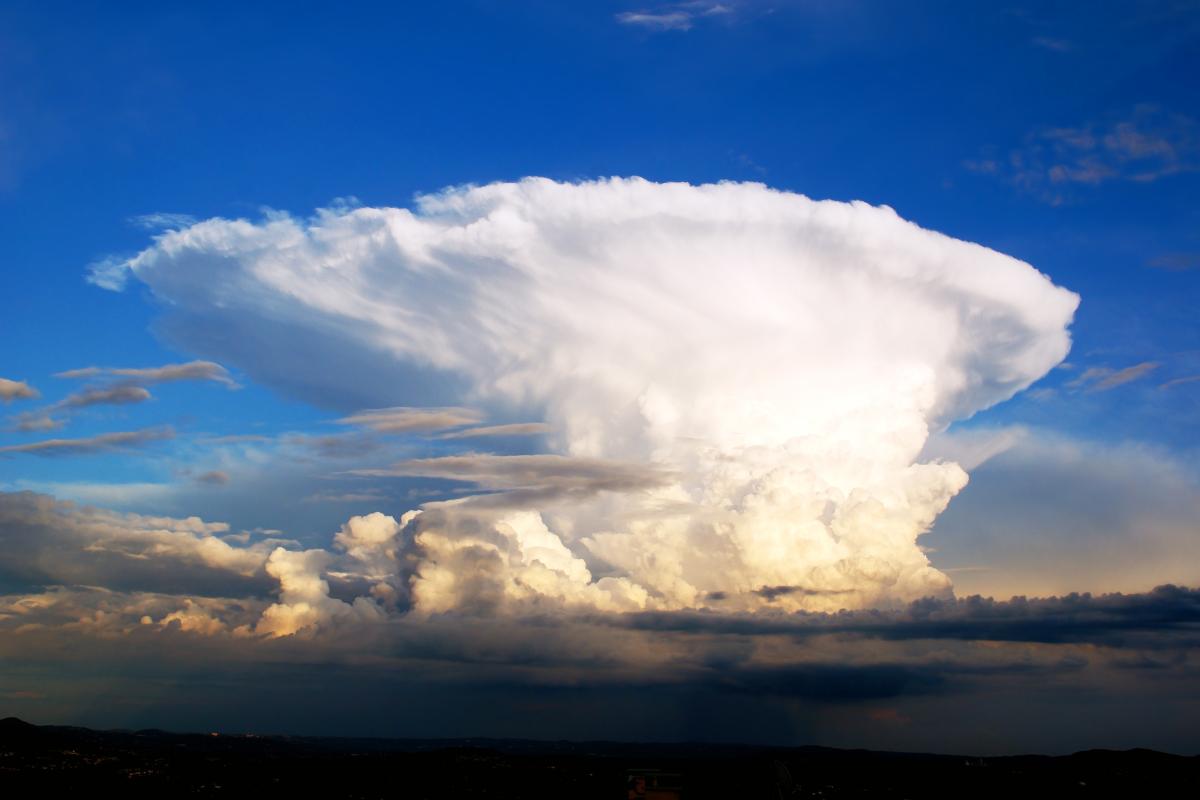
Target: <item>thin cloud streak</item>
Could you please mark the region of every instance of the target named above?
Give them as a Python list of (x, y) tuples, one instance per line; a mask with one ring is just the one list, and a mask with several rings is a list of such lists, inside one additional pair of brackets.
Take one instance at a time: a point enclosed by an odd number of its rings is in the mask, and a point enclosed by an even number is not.
[(601, 459), (570, 457), (555, 455), (502, 455), (471, 454), (402, 461), (389, 468), (350, 470), (350, 474), (373, 477), (429, 477), (472, 482), (489, 489), (526, 489), (533, 488), (578, 489), (589, 491), (635, 491), (662, 485), (671, 479), (672, 474), (658, 466)]
[(1138, 106), (1126, 117), (1105, 123), (1091, 123), (1075, 127), (1050, 127), (1030, 133), (1022, 146), (1009, 151), (1006, 158), (969, 159), (963, 164), (970, 172), (995, 176), (1054, 205), (1070, 201), (1072, 188), (1095, 187), (1112, 182), (1151, 183), (1171, 176), (1200, 170), (1200, 124), (1191, 116), (1166, 111), (1156, 106), (1146, 104)]
[(1164, 390), (1191, 383), (1200, 382), (1200, 375), (1192, 375), (1170, 380), (1160, 385), (1159, 388)]
[(1158, 362), (1148, 361), (1117, 370), (1106, 367), (1093, 367), (1086, 370), (1078, 377), (1067, 383), (1070, 388), (1082, 388), (1088, 392), (1105, 392), (1138, 380), (1144, 377), (1162, 365)]
[(551, 431), (550, 426), (545, 423), (514, 423), (498, 425), (475, 427), (443, 434), (437, 438), (449, 440), (456, 439), (511, 436), (532, 436), (545, 434)]
[(482, 413), (471, 409), (455, 407), (431, 408), (405, 407), (393, 407), (391, 408), (364, 410), (337, 420), (338, 424), (364, 427), (380, 433), (401, 433), (428, 432), (475, 424), (483, 420)]
[(148, 230), (176, 230), (194, 225), (198, 220), (190, 214), (157, 212), (132, 217), (128, 220), (131, 225)]
[(47, 457), (53, 457), (91, 454), (129, 448), (137, 448), (153, 442), (168, 440), (175, 437), (174, 429), (168, 426), (134, 431), (108, 433), (86, 438), (74, 439), (53, 439), (19, 445), (0, 447), (0, 454), (19, 454), (23, 453)]
[(732, 15), (735, 11), (730, 5), (708, 2), (704, 0), (661, 5), (655, 8), (621, 12), (615, 15), (616, 21), (621, 24), (640, 28), (653, 32), (677, 31), (686, 32), (693, 28), (697, 20), (709, 17)]
[(1186, 272), (1200, 269), (1200, 253), (1177, 252), (1161, 255), (1147, 262), (1149, 267), (1170, 272)]
[(616, 20), (622, 24), (636, 26), (656, 31), (666, 31), (670, 30), (683, 31), (691, 30), (693, 24), (691, 14), (675, 11), (673, 12), (654, 13), (648, 12), (623, 12), (616, 15)]
[(71, 395), (53, 406), (52, 409), (77, 409), (100, 405), (125, 405), (141, 403), (150, 399), (151, 395), (147, 390), (139, 386), (125, 385), (119, 385), (110, 387), (89, 389)]
[(15, 423), (8, 429), (23, 432), (39, 432), (59, 429), (65, 426), (65, 420), (55, 419), (43, 412), (27, 412), (17, 415)]
[(55, 377), (67, 379), (88, 379), (93, 378), (114, 379), (124, 383), (144, 386), (171, 382), (195, 380), (200, 381), (210, 381), (222, 384), (231, 389), (239, 387), (227, 370), (219, 364), (209, 361), (198, 360), (190, 362), (146, 368), (113, 368), (93, 366), (57, 373)]

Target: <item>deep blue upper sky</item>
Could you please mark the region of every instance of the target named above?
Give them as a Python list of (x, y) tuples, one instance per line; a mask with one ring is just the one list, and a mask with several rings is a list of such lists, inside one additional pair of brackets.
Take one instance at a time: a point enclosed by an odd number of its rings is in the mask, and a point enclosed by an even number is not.
[[(744, 740), (990, 752), (1145, 746), (1197, 752), (1196, 591), (1159, 584), (1200, 585), (1200, 0), (1130, 2), (717, 0), (578, 2), (74, 2), (8, 0), (0, 12), (0, 402), (0, 467), (0, 704), (36, 722), (314, 733)], [(297, 347), (268, 324), (244, 327), (247, 351), (275, 336), (255, 364), (171, 342), (159, 291), (133, 279), (122, 293), (87, 281), (91, 268), (146, 249), (164, 219), (261, 218), (272, 208), (303, 218), (329, 205), (409, 206), (417, 194), (526, 176), (572, 181), (617, 175), (686, 182), (755, 181), (810, 197), (885, 204), (916, 224), (1023, 259), (1081, 297), (1066, 361), (1018, 396), (934, 435), (922, 458), (960, 461), (971, 480), (914, 545), (944, 487), (908, 480), (908, 464), (886, 466), (913, 513), (887, 525), (864, 512), (862, 562), (870, 582), (894, 579), (874, 547), (904, 538), (905, 569), (929, 563), (952, 579), (957, 595), (836, 618), (773, 615), (791, 601), (845, 602), (792, 579), (738, 587), (766, 616), (761, 630), (703, 611), (641, 621), (562, 616), (533, 596), (534, 619), (503, 616), (468, 592), (443, 615), (411, 588), (458, 555), (439, 556), (405, 512), (435, 498), (461, 497), (463, 483), (375, 469), (402, 460), (482, 449), (508, 455), (546, 450), (533, 419), (479, 419), (480, 424), (533, 423), (534, 435), (437, 438), (472, 421), (470, 414), (423, 437), (347, 422), (353, 400), (301, 390), (260, 367)], [(348, 374), (375, 380), (376, 350), (338, 352), (336, 342), (305, 365), (324, 387)], [(206, 359), (183, 372), (145, 371), (133, 382), (58, 376), (82, 368), (159, 368)], [(708, 538), (685, 539), (645, 561), (669, 578)], [(559, 525), (547, 511), (546, 537), (530, 527), (530, 564), (565, 563), (548, 528)], [(572, 588), (596, 589), (615, 573), (600, 555)], [(969, 595), (1047, 597), (1081, 590), (1097, 596), (991, 603)], [(190, 342), (219, 341), (237, 308)], [(469, 513), (455, 541), (477, 555)], [(864, 432), (891, 459), (887, 427)], [(272, 295), (244, 315), (270, 321)], [(470, 590), (475, 562), (465, 557), (458, 576)], [(321, 317), (302, 341), (320, 350)], [(210, 251), (188, 277), (222, 261)], [(725, 602), (725, 591), (706, 592), (695, 603)], [(294, 614), (309, 627), (270, 627)], [(91, 443), (45, 448), (56, 437)]]
[[(1195, 466), (1200, 382), (1164, 383), (1199, 375), (1200, 198), (1200, 12), (1196, 3), (766, 3), (684, 4), (455, 2), (431, 4), (13, 2), (0, 11), (0, 316), (4, 323), (0, 376), (32, 382), (52, 402), (76, 387), (51, 375), (82, 366), (146, 366), (191, 359), (149, 332), (155, 309), (142, 292), (107, 293), (83, 280), (90, 262), (140, 250), (152, 234), (130, 218), (155, 213), (257, 217), (264, 206), (303, 215), (342, 196), (371, 205), (406, 205), (417, 192), (531, 175), (568, 179), (621, 175), (680, 181), (753, 180), (816, 197), (885, 203), (918, 224), (1019, 256), (1082, 296), (1069, 364), (1023, 395), (968, 424), (995, 426), (1018, 423), (1103, 443), (1138, 442)], [(321, 423), (343, 409), (317, 409), (252, 385), (233, 395), (218, 386), (163, 386), (153, 406), (80, 413), (67, 436), (167, 423), (194, 433), (278, 432)], [(23, 456), (0, 460), (0, 483), (11, 486), (94, 480), (165, 481), (180, 463), (110, 456), (52, 460)], [(39, 435), (6, 431), (0, 445), (32, 441)]]

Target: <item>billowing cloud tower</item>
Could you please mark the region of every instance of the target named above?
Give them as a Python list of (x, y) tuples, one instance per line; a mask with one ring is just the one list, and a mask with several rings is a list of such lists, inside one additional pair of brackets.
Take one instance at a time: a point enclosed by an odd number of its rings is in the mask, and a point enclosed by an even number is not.
[[(402, 594), (414, 612), (712, 607), (735, 610), (769, 607), (822, 610), (894, 603), (949, 592), (950, 580), (931, 566), (916, 541), (968, 479), (956, 463), (917, 463), (929, 433), (1014, 395), (1059, 363), (1069, 349), (1068, 325), (1079, 300), (1029, 265), (984, 247), (922, 229), (883, 207), (811, 199), (756, 184), (658, 184), (636, 178), (569, 183), (534, 178), (421, 196), (415, 209), (336, 207), (305, 221), (277, 214), (260, 223), (214, 219), (162, 235), (126, 267), (166, 303), (165, 330), (194, 350), (233, 361), (257, 378), (381, 405), (414, 405), (433, 395), (501, 417), (540, 419), (548, 425), (548, 453), (518, 456), (466, 453), (398, 464), (392, 473), (459, 478), (492, 490), (449, 502), (430, 503), (376, 529), (388, 532), (360, 560), (378, 577), (386, 553), (395, 574), (376, 580), (377, 596)], [(255, 342), (253, 353), (236, 349), (246, 336)]]

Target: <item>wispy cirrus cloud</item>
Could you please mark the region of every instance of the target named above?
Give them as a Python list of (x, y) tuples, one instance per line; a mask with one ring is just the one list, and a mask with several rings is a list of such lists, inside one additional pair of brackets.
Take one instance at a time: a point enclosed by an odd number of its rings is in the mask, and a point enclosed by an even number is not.
[(386, 500), (386, 496), (382, 491), (375, 489), (362, 489), (347, 491), (325, 490), (313, 493), (303, 498), (301, 502), (310, 503), (347, 503), (362, 502), (377, 503)]
[(103, 379), (125, 384), (144, 386), (179, 381), (209, 381), (222, 384), (229, 388), (239, 388), (227, 370), (219, 364), (211, 361), (196, 360), (190, 362), (143, 368), (115, 368), (91, 366), (57, 373), (55, 377), (70, 379)]
[(533, 436), (545, 434), (551, 431), (550, 426), (545, 423), (533, 422), (535, 423), (515, 423), (473, 427), (442, 434), (438, 438), (445, 439), (457, 439), (512, 436)]
[(636, 26), (655, 31), (667, 31), (671, 30), (684, 31), (691, 29), (692, 25), (692, 16), (679, 11), (641, 12), (623, 12), (616, 15), (616, 20), (622, 24)]
[(1082, 389), (1088, 392), (1099, 392), (1108, 391), (1143, 378), (1161, 366), (1160, 362), (1146, 361), (1120, 369), (1113, 369), (1105, 366), (1088, 368), (1076, 378), (1068, 382), (1067, 386), (1071, 388)]
[(16, 415), (8, 429), (23, 432), (34, 432), (56, 430), (64, 427), (66, 420), (54, 418), (44, 411), (26, 412)]
[[(336, 420), (338, 424), (355, 426), (375, 433), (390, 434), (430, 434), (442, 431), (436, 438), (446, 440), (497, 437), (533, 436), (548, 433), (551, 427), (543, 422), (510, 423), (491, 425), (479, 425), (485, 418), (482, 412), (474, 409), (458, 407), (393, 407), (389, 408), (364, 410)], [(311, 442), (316, 445), (328, 445), (342, 451), (346, 437), (321, 437)]]
[(1200, 269), (1200, 253), (1175, 252), (1162, 255), (1149, 260), (1146, 265), (1152, 268), (1164, 270), (1170, 272), (1186, 272)]
[(340, 424), (364, 427), (376, 432), (393, 434), (402, 433), (428, 432), (478, 424), (483, 420), (483, 415), (478, 411), (466, 408), (454, 407), (432, 408), (406, 407), (393, 407), (391, 408), (364, 410), (336, 421)]
[(344, 435), (314, 436), (299, 434), (292, 434), (285, 438), (286, 443), (301, 446), (313, 454), (323, 458), (342, 459), (361, 458), (370, 453), (380, 450), (383, 445), (379, 438), (370, 433), (353, 433)]
[(617, 13), (615, 17), (618, 23), (639, 28), (653, 32), (678, 31), (682, 32), (690, 30), (698, 20), (708, 17), (726, 16), (735, 13), (732, 4), (705, 2), (701, 1), (666, 4), (654, 7)]
[(1063, 53), (1071, 52), (1074, 48), (1073, 44), (1068, 40), (1061, 38), (1046, 36), (1036, 36), (1031, 39), (1032, 44), (1040, 48), (1054, 52)]
[(1171, 389), (1183, 385), (1200, 382), (1200, 375), (1189, 375), (1182, 377), (1173, 379), (1165, 382), (1160, 385), (1159, 389)]
[(85, 275), (85, 280), (90, 283), (101, 288), (112, 291), (122, 291), (126, 285), (129, 277), (128, 258), (117, 255), (109, 255), (87, 264)]
[(106, 433), (90, 437), (73, 439), (52, 439), (18, 445), (0, 447), (0, 454), (30, 454), (47, 457), (83, 455), (140, 447), (149, 443), (172, 439), (175, 435), (174, 429), (168, 426), (131, 431)]
[(133, 405), (149, 401), (153, 396), (145, 387), (164, 383), (184, 381), (208, 381), (221, 384), (231, 389), (240, 388), (224, 367), (212, 361), (194, 361), (183, 363), (144, 368), (113, 368), (92, 366), (56, 373), (57, 378), (90, 380), (95, 382), (49, 406), (19, 415), (9, 429), (25, 432), (61, 429), (67, 422), (63, 417), (82, 409), (105, 405)]
[(351, 474), (375, 477), (427, 477), (470, 482), (492, 490), (547, 489), (571, 493), (619, 492), (636, 491), (663, 485), (672, 477), (670, 472), (654, 465), (603, 459), (572, 457), (550, 454), (528, 455), (499, 455), (484, 453), (468, 453), (459, 455), (402, 461), (383, 469), (351, 470)]
[(127, 385), (93, 388), (74, 393), (52, 407), (54, 409), (74, 409), (83, 408), (99, 405), (125, 405), (141, 403), (150, 399), (151, 395), (147, 390), (139, 386)]
[(196, 223), (197, 219), (192, 215), (180, 213), (155, 212), (136, 216), (129, 218), (129, 224), (148, 230), (172, 230), (187, 227)]
[(1200, 124), (1192, 116), (1170, 112), (1153, 105), (1145, 104), (1136, 107), (1127, 116), (1104, 122), (1091, 122), (1075, 127), (1046, 127), (1030, 133), (1021, 146), (1010, 150), (1004, 157), (992, 156), (964, 161), (965, 168), (978, 174), (995, 176), (1050, 203), (1057, 204), (1067, 201), (1073, 188), (1098, 186), (1112, 182), (1148, 183), (1167, 177), (1200, 169)]

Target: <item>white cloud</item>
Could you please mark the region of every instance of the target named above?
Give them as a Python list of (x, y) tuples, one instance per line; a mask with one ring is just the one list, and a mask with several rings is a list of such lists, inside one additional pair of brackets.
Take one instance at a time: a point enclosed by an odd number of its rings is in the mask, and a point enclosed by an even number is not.
[(0, 378), (0, 400), (6, 404), (14, 400), (25, 399), (33, 399), (40, 396), (38, 391), (23, 381), (16, 381), (4, 378)]
[(687, 0), (687, 1), (662, 5), (652, 8), (617, 13), (614, 18), (621, 24), (636, 27), (655, 32), (672, 31), (689, 31), (697, 21), (705, 18), (731, 15), (735, 12), (731, 6), (702, 0)]
[(119, 256), (107, 256), (88, 265), (85, 278), (88, 282), (101, 288), (113, 291), (122, 291), (126, 286), (128, 279), (128, 260)]
[[(232, 360), (251, 374), (286, 387), (302, 385), (342, 407), (361, 397), (411, 403), (433, 384), (455, 401), (506, 419), (520, 414), (549, 426), (547, 468), (523, 477), (527, 462), (475, 454), (426, 462), (439, 476), (463, 478), (512, 492), (504, 500), (443, 504), (412, 517), (419, 574), (435, 565), (450, 586), (449, 566), (490, 577), (463, 596), (456, 587), (437, 594), (473, 606), (541, 595), (564, 602), (592, 603), (604, 578), (628, 582), (617, 605), (635, 596), (660, 607), (696, 606), (716, 592), (745, 607), (827, 608), (891, 603), (948, 591), (949, 580), (931, 567), (915, 540), (967, 481), (957, 464), (917, 462), (929, 433), (1014, 395), (1061, 361), (1069, 348), (1068, 325), (1079, 299), (1016, 258), (922, 229), (883, 207), (814, 200), (752, 184), (657, 184), (634, 178), (567, 184), (542, 179), (455, 189), (419, 198), (417, 208), (335, 208), (304, 221), (276, 214), (260, 223), (215, 219), (161, 235), (127, 267), (164, 302), (163, 328), (189, 349)], [(601, 486), (600, 493), (566, 503), (560, 482), (595, 462), (629, 464), (673, 477)], [(523, 542), (542, 540), (543, 528), (570, 557), (530, 558)], [(429, 429), (430, 421), (399, 406), (402, 430)], [(481, 417), (462, 415), (434, 426), (474, 424)], [(388, 424), (384, 417), (351, 419), (358, 424)]]
[(680, 11), (666, 11), (657, 13), (645, 11), (641, 12), (623, 12), (616, 15), (617, 21), (623, 24), (640, 27), (656, 31), (676, 30), (683, 31), (690, 30), (693, 25), (693, 18), (691, 14)]
[(161, 212), (134, 216), (129, 219), (130, 224), (143, 229), (152, 230), (175, 229), (187, 227), (197, 222), (195, 217), (185, 214)]
[(329, 585), (322, 575), (330, 560), (330, 554), (323, 550), (292, 551), (279, 547), (272, 552), (266, 563), (266, 572), (279, 581), (279, 601), (266, 609), (254, 627), (254, 633), (271, 637), (291, 636), (298, 634), (311, 635), (321, 631), (326, 626), (339, 622), (370, 621), (383, 619), (384, 611), (373, 601), (359, 596), (349, 603), (331, 597)]

